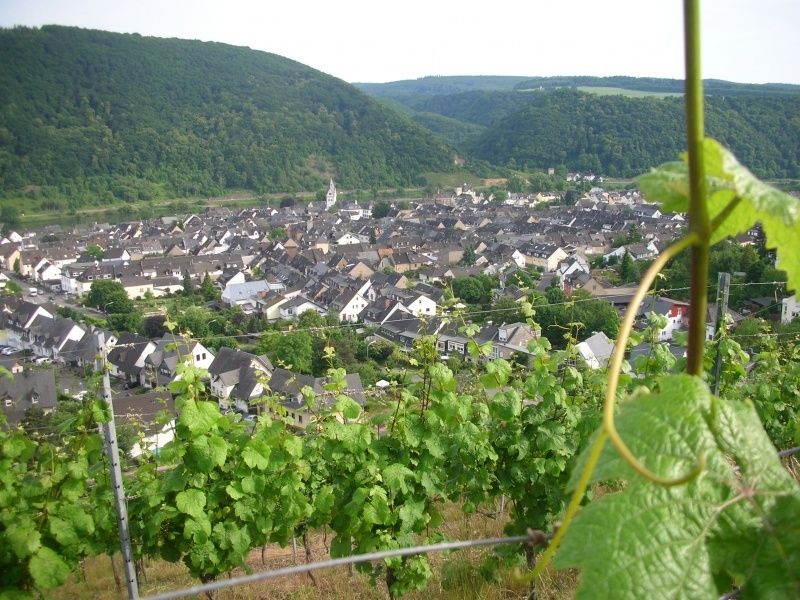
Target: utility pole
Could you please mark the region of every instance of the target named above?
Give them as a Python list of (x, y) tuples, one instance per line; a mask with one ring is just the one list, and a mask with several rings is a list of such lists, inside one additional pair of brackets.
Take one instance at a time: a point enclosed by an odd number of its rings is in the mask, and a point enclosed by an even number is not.
[(102, 432), (109, 461), (111, 478), (115, 500), (121, 551), (129, 600), (138, 600), (139, 594), (137, 578), (130, 538), (126, 501), (120, 464), (109, 375), (107, 368), (107, 354), (105, 342), (105, 334), (101, 331), (97, 331), (96, 336), (98, 354), (96, 362), (96, 370), (102, 373), (103, 381), (103, 397), (109, 408), (110, 414), (110, 421), (102, 424)]
[[(730, 278), (730, 274), (725, 272), (719, 272), (718, 277), (717, 305), (715, 328), (714, 327), (715, 336), (719, 337), (719, 334), (725, 326), (725, 316), (727, 312), (729, 298)], [(717, 343), (717, 350), (714, 367), (714, 375), (712, 391), (716, 396), (719, 392), (721, 363), (721, 336)]]

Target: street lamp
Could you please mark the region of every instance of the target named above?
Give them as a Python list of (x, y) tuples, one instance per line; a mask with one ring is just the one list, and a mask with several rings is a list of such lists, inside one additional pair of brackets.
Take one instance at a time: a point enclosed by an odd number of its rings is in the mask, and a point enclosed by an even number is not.
[(366, 360), (369, 361), (369, 346), (379, 340), (376, 339), (374, 338), (370, 340), (369, 340), (366, 345)]

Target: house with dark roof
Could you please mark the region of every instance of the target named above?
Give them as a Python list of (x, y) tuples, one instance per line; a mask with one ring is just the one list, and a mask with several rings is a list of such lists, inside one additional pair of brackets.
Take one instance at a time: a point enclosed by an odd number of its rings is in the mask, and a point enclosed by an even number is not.
[(110, 375), (132, 384), (140, 382), (145, 366), (145, 359), (156, 350), (156, 344), (144, 337), (130, 332), (122, 332), (116, 345), (112, 348), (107, 357), (110, 368)]
[[(346, 390), (339, 392), (334, 392), (324, 389), (329, 379), (325, 377), (315, 378), (313, 376), (296, 373), (277, 367), (273, 372), (268, 384), (270, 390), (281, 398), (281, 403), (295, 426), (305, 429), (312, 420), (314, 415), (323, 407), (328, 409), (333, 405), (340, 394), (346, 395), (363, 407), (366, 401), (359, 373), (346, 374), (345, 379)], [(307, 387), (314, 391), (311, 410), (301, 390)]]
[(166, 386), (176, 377), (178, 365), (182, 362), (187, 362), (200, 369), (208, 369), (215, 356), (213, 352), (197, 341), (185, 339), (181, 336), (175, 336), (168, 332), (159, 340), (155, 341), (156, 349), (144, 359), (144, 368), (141, 372), (139, 381), (142, 386), (147, 387)]
[(666, 326), (659, 331), (659, 341), (671, 340), (674, 331), (688, 327), (689, 311), (689, 302), (676, 300), (663, 297), (652, 297), (644, 300), (640, 306), (637, 313), (639, 321), (639, 325), (643, 327), (647, 325), (648, 316), (651, 312), (664, 317), (666, 320)]
[(264, 394), (266, 382), (269, 378), (274, 368), (267, 357), (262, 357), (238, 350), (225, 347), (221, 347), (208, 369), (209, 371), (212, 395), (219, 400), (220, 406), (224, 409), (234, 408), (238, 411), (244, 413), (249, 412), (252, 401)]
[(15, 373), (11, 379), (0, 377), (0, 405), (9, 423), (15, 425), (20, 423), (29, 408), (39, 408), (46, 412), (51, 412), (56, 406), (57, 402), (54, 369), (43, 369), (41, 370), (31, 370)]
[[(143, 394), (131, 392), (123, 392), (115, 395), (113, 399), (113, 406), (116, 423), (126, 423), (142, 434), (141, 439), (135, 443), (129, 453), (131, 457), (137, 457), (145, 451), (156, 451), (174, 439), (174, 428), (176, 411), (173, 398), (167, 391), (151, 391)], [(164, 420), (161, 418), (164, 414), (171, 415), (171, 419)]]

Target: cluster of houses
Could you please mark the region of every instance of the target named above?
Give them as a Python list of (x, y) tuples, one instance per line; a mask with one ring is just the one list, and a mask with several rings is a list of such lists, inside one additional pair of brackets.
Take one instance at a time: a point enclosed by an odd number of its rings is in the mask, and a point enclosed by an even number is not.
[[(680, 214), (663, 213), (634, 191), (607, 192), (595, 187), (572, 205), (563, 205), (555, 194), (511, 195), (502, 202), (464, 187), (424, 200), (392, 204), (387, 216), (373, 220), (371, 204), (341, 202), (331, 181), (325, 201), (277, 208), (207, 209), (202, 213), (115, 224), (52, 226), (33, 232), (13, 233), (0, 240), (0, 269), (17, 273), (48, 294), (80, 295), (88, 292), (95, 281), (118, 281), (132, 299), (166, 295), (209, 280), (219, 289), (222, 303), (268, 320), (292, 320), (310, 310), (347, 322), (372, 325), (376, 336), (409, 349), (422, 330), (437, 334), (441, 355), (466, 354), (467, 340), (440, 318), (444, 283), (460, 277), (482, 274), (498, 276), (501, 284), (494, 298), (521, 299), (527, 292), (511, 282), (515, 273), (536, 271), (541, 290), (555, 281), (568, 293), (580, 288), (623, 309), (635, 290), (615, 287), (592, 274), (590, 263), (595, 256), (608, 260), (628, 254), (634, 260), (650, 259), (684, 231), (686, 223)], [(211, 372), (211, 391), (225, 408), (245, 410), (252, 399), (262, 394), (266, 374), (271, 391), (298, 405), (290, 411), (300, 427), (309, 420), (298, 394), (303, 385), (322, 389), (322, 382), (274, 369), (267, 359), (224, 348), (216, 355), (199, 342), (169, 338), (150, 340), (136, 335), (104, 333), (112, 375), (129, 385), (155, 389), (173, 379), (182, 356)], [(93, 330), (57, 315), (48, 305), (4, 297), (0, 316), (8, 344), (55, 361), (81, 366), (93, 361), (98, 351)], [(492, 356), (509, 357), (540, 334), (525, 323), (505, 323), (500, 315), (477, 333), (477, 342), (492, 342)], [(669, 339), (674, 329), (685, 326), (686, 304), (663, 299), (649, 308), (668, 317), (663, 339)], [(613, 244), (634, 225), (642, 240), (617, 247)], [(585, 356), (590, 365), (603, 363), (590, 347)], [(599, 337), (592, 345), (600, 354), (607, 345)]]
[[(412, 270), (421, 283), (432, 284), (479, 273), (508, 277), (516, 269), (537, 267), (546, 274), (557, 274), (566, 291), (593, 285), (588, 261), (597, 255), (609, 260), (627, 253), (635, 260), (652, 258), (685, 228), (681, 215), (661, 213), (654, 205), (645, 204), (636, 192), (605, 192), (595, 189), (571, 206), (541, 207), (537, 196), (515, 196), (500, 204), (465, 187), (403, 208), (393, 207), (385, 218), (370, 219), (371, 206), (336, 202), (336, 189), (332, 182), (325, 202), (281, 208), (209, 209), (203, 213), (113, 225), (78, 226), (69, 231), (57, 226), (23, 235), (13, 234), (0, 242), (0, 266), (15, 271), (51, 293), (84, 295), (98, 279), (119, 281), (131, 298), (166, 295), (182, 289), (188, 281), (197, 286), (208, 276), (220, 290), (225, 304), (271, 319), (293, 319), (307, 310), (336, 314), (341, 321), (354, 322), (381, 311), (377, 308), (395, 299), (413, 316), (434, 314), (438, 290), (428, 286), (413, 285), (402, 275)], [(614, 248), (612, 242), (634, 224), (643, 240)], [(476, 256), (473, 264), (461, 264), (467, 248)], [(276, 230), (285, 232), (285, 236), (272, 237)], [(325, 209), (336, 203), (337, 213)]]
[[(9, 422), (19, 423), (29, 408), (39, 408), (46, 412), (55, 408), (59, 389), (56, 383), (56, 369), (93, 367), (99, 355), (106, 354), (110, 376), (121, 384), (122, 391), (114, 394), (115, 414), (123, 420), (141, 419), (151, 443), (162, 445), (171, 439), (171, 423), (152, 430), (157, 404), (174, 412), (171, 395), (165, 391), (171, 382), (180, 377), (179, 365), (186, 362), (209, 372), (209, 392), (224, 411), (234, 410), (246, 415), (254, 411), (253, 402), (267, 394), (282, 404), (295, 425), (302, 428), (310, 422), (311, 413), (300, 393), (305, 384), (319, 391), (321, 401), (333, 401), (324, 390), (325, 378), (315, 378), (273, 367), (268, 358), (225, 347), (215, 353), (198, 341), (168, 334), (159, 339), (149, 339), (134, 333), (124, 332), (117, 337), (114, 333), (81, 324), (57, 315), (52, 305), (32, 303), (16, 296), (0, 296), (0, 323), (4, 332), (3, 345), (13, 351), (0, 360), (0, 364), (11, 372), (12, 378), (0, 378), (0, 406)], [(358, 374), (347, 374), (348, 392), (358, 402), (364, 402), (363, 388)], [(47, 358), (46, 363), (36, 364), (33, 357)], [(76, 390), (63, 390), (74, 395)]]

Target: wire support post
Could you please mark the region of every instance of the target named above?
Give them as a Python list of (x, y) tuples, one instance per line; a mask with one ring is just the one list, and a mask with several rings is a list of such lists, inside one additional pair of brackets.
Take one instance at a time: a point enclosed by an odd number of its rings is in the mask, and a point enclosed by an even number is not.
[(530, 530), (527, 535), (510, 537), (448, 542), (382, 551), (344, 557), (277, 569), (218, 581), (146, 597), (142, 600), (169, 600), (202, 594), (227, 588), (255, 583), (269, 579), (300, 574), (322, 569), (400, 557), (476, 547), (523, 543), (538, 545), (545, 544), (548, 537), (543, 532)]
[(115, 502), (121, 551), (128, 595), (129, 600), (139, 600), (138, 584), (130, 537), (126, 500), (124, 490), (119, 454), (110, 382), (107, 363), (105, 336), (101, 330), (96, 333), (97, 351), (96, 370), (102, 373), (103, 387), (103, 398), (107, 404), (110, 412), (110, 420), (101, 426), (105, 447), (109, 462), (109, 467)]
[(720, 377), (722, 361), (721, 344), (721, 334), (725, 327), (725, 319), (728, 308), (730, 285), (730, 274), (725, 272), (719, 272), (718, 277), (715, 336), (718, 339), (714, 367), (712, 393), (718, 396), (720, 384)]

